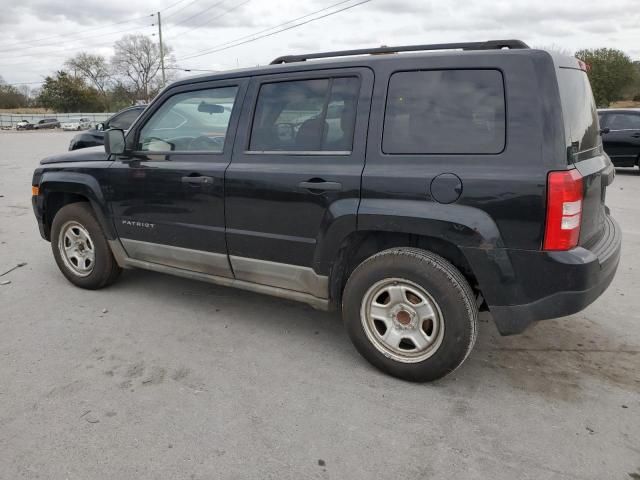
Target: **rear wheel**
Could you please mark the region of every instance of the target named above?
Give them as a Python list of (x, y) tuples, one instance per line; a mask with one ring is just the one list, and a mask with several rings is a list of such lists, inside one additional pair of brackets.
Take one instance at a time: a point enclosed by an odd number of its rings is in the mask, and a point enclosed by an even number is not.
[(80, 202), (64, 206), (57, 213), (52, 223), (51, 236), (51, 244), (55, 260), (64, 276), (74, 284), (82, 288), (91, 289), (97, 289), (102, 288), (114, 282), (121, 270), (114, 259), (103, 232), (88, 203)]
[(413, 248), (394, 248), (379, 253), (366, 260), (354, 270), (347, 283), (343, 297), (343, 316), (349, 334), (358, 351), (377, 368), (396, 377), (412, 381), (432, 381), (451, 373), (463, 363), (474, 345), (477, 333), (477, 309), (472, 291), (467, 281), (457, 269), (446, 260), (431, 252)]

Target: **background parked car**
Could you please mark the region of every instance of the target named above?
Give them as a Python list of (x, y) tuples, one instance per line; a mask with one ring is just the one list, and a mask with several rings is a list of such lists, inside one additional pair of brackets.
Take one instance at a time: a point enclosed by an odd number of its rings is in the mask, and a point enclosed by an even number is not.
[(128, 130), (133, 122), (134, 122), (146, 107), (146, 105), (137, 105), (122, 110), (114, 115), (104, 122), (98, 124), (93, 128), (77, 135), (72, 139), (69, 146), (69, 150), (75, 150), (90, 147), (104, 145), (104, 131), (113, 128)]
[(35, 124), (33, 128), (37, 130), (39, 129), (60, 128), (60, 122), (55, 118), (46, 118), (41, 120), (36, 124)]
[(640, 109), (627, 108), (629, 109), (608, 109), (598, 110), (599, 121), (602, 132), (603, 145), (606, 152), (609, 156), (616, 167), (633, 167), (637, 165), (640, 167)]
[(90, 118), (71, 118), (61, 123), (62, 130), (86, 130), (92, 127)]
[(27, 120), (23, 119), (16, 124), (16, 130), (29, 130), (33, 129), (34, 125)]

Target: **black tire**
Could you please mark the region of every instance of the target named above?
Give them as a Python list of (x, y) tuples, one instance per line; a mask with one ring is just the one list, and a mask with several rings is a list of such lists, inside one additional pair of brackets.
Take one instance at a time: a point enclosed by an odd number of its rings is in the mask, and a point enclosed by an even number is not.
[[(93, 290), (102, 288), (111, 284), (116, 280), (121, 271), (113, 256), (103, 232), (89, 204), (85, 202), (79, 202), (66, 205), (58, 211), (52, 223), (51, 234), (51, 247), (57, 264), (61, 271), (70, 282), (79, 287)], [(95, 258), (90, 271), (86, 276), (81, 276), (66, 264), (61, 251), (60, 238), (63, 228), (72, 221), (84, 228), (89, 234)]]
[[(452, 264), (440, 256), (428, 251), (408, 247), (385, 250), (363, 261), (351, 274), (344, 291), (342, 307), (343, 317), (350, 338), (361, 355), (377, 368), (391, 375), (408, 381), (421, 382), (431, 381), (444, 377), (457, 369), (471, 352), (477, 336), (477, 318), (478, 312), (473, 291), (464, 277)], [(384, 347), (376, 346), (375, 334), (362, 318), (367, 316), (361, 309), (375, 285), (384, 284), (390, 279), (398, 279), (422, 288), (434, 302), (435, 310), (441, 313), (439, 323), (441, 331), (439, 341), (432, 344), (432, 351), (425, 350), (422, 355), (430, 354), (422, 361), (419, 355), (409, 362), (396, 359), (402, 355), (385, 352)], [(393, 317), (392, 323), (402, 332), (403, 325), (396, 324), (399, 317)]]

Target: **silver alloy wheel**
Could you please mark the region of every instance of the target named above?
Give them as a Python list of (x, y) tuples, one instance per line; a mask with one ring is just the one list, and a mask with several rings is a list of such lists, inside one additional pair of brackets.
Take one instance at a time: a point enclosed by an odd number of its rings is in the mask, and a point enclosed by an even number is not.
[(65, 265), (71, 272), (80, 277), (85, 277), (91, 274), (93, 270), (95, 262), (95, 255), (94, 244), (87, 230), (79, 223), (75, 221), (68, 221), (61, 227), (58, 243), (58, 247), (60, 255)]
[(390, 278), (379, 281), (369, 288), (363, 298), (361, 306), (361, 322), (367, 337), (377, 350), (389, 358), (402, 363), (415, 363), (423, 361), (433, 355), (442, 343), (444, 331), (444, 322), (440, 308), (433, 298), (424, 288), (409, 280), (397, 278)]

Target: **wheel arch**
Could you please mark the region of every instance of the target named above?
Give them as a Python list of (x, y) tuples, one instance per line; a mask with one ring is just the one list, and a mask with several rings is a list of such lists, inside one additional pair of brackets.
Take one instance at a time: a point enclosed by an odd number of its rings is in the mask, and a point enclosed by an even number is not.
[(97, 179), (90, 175), (76, 172), (45, 172), (42, 176), (39, 186), (40, 190), (42, 214), (45, 236), (50, 241), (50, 233), (53, 220), (58, 211), (66, 205), (78, 202), (85, 202), (89, 203), (107, 239), (111, 240), (115, 238), (115, 232), (111, 223), (108, 219), (108, 212), (104, 196)]
[(392, 248), (402, 247), (417, 248), (430, 251), (439, 255), (447, 260), (460, 271), (477, 294), (480, 290), (476, 276), (462, 249), (451, 241), (435, 236), (419, 234), (393, 232), (381, 230), (360, 230), (351, 233), (343, 240), (330, 273), (329, 283), (331, 306), (335, 309), (339, 309), (342, 301), (342, 294), (349, 276), (358, 265), (367, 258), (379, 252)]

